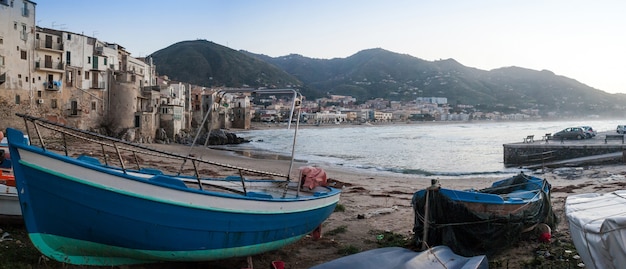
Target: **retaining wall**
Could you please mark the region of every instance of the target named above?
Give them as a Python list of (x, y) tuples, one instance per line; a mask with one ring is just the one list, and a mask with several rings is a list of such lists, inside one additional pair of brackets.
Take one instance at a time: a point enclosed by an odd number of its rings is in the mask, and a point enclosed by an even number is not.
[(589, 156), (620, 152), (626, 151), (626, 144), (596, 144), (592, 145), (582, 144), (566, 144), (554, 143), (550, 144), (530, 143), (515, 143), (513, 144), (504, 144), (504, 165), (508, 167), (543, 163)]

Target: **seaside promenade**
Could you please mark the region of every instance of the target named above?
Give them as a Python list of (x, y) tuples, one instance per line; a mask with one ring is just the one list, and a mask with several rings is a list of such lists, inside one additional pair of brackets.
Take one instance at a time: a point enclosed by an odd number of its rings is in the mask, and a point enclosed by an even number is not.
[(626, 149), (623, 138), (613, 131), (599, 132), (596, 136), (591, 138), (578, 140), (574, 139), (550, 139), (546, 140), (541, 138), (533, 141), (520, 136), (520, 142), (504, 144), (504, 165), (510, 167), (516, 166), (528, 168), (569, 166), (577, 165), (594, 164), (624, 163), (624, 153)]

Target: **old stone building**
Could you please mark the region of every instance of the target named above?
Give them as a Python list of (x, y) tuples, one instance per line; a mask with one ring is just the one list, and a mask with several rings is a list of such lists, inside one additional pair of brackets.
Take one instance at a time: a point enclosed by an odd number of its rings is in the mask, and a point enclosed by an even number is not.
[[(170, 81), (165, 77), (159, 78), (151, 58), (134, 58), (124, 47), (81, 34), (60, 30), (37, 27), (35, 16), (36, 3), (28, 0), (0, 0), (0, 115), (3, 119), (0, 123), (0, 130), (10, 127), (22, 128), (24, 122), (14, 114), (22, 113), (44, 118), (80, 129), (105, 131), (110, 135), (121, 136), (131, 141), (150, 142), (164, 132), (168, 138), (172, 138), (183, 129), (189, 130), (196, 127), (209, 111), (215, 110), (216, 119), (210, 122), (217, 128), (230, 128), (233, 124), (241, 128), (249, 128), (249, 117), (243, 117), (250, 102), (245, 100), (227, 100), (240, 110), (234, 112), (226, 106), (210, 104), (216, 90)], [(248, 124), (239, 120), (248, 118)]]
[(30, 1), (24, 0), (17, 1), (11, 0), (0, 0), (0, 116), (4, 118), (0, 124), (0, 128), (5, 128), (12, 125), (23, 124), (20, 120), (12, 116), (15, 112), (24, 112), (29, 110), (37, 104), (36, 92), (35, 87), (36, 80), (33, 76), (35, 63), (34, 59), (35, 31), (35, 3)]

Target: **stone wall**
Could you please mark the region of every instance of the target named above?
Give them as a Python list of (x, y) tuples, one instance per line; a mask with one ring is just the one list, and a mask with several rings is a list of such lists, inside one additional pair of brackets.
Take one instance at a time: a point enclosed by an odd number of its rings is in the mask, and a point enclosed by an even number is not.
[(542, 144), (504, 144), (504, 165), (508, 167), (542, 163), (584, 157), (611, 153), (622, 152), (626, 150), (626, 144), (607, 144), (585, 145)]

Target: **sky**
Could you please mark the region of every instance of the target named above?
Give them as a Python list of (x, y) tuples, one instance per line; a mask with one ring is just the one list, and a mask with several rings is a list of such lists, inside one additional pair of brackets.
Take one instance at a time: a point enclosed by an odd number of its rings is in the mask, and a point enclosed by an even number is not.
[(537, 70), (549, 70), (558, 75), (569, 77), (594, 88), (611, 93), (626, 93), (626, 1), (538, 0), (507, 1), (503, 0), (232, 0), (187, 0), (165, 1), (143, 0), (33, 0), (36, 4), (36, 22), (38, 26), (93, 36), (100, 40), (121, 45), (135, 57), (143, 57), (181, 41), (203, 39), (237, 50), (244, 50), (274, 57), (296, 54), (318, 59), (345, 58), (365, 49), (380, 48), (430, 61), (451, 58), (466, 66), (486, 70), (514, 66)]

